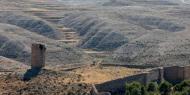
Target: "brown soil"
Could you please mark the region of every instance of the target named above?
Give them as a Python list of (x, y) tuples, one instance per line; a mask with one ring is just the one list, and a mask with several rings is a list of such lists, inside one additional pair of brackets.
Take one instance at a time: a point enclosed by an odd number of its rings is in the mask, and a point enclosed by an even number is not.
[(90, 95), (91, 87), (89, 84), (79, 83), (65, 83), (65, 78), (74, 77), (71, 73), (71, 75), (65, 73), (57, 72), (49, 70), (43, 70), (39, 76), (31, 80), (26, 82), (22, 81), (20, 77), (21, 75), (17, 73), (8, 73), (0, 74), (0, 95)]
[(0, 56), (0, 72), (11, 72), (18, 71), (16, 72), (21, 71), (23, 71), (29, 68), (29, 66), (25, 65), (23, 64), (25, 63), (21, 63), (7, 58)]
[[(134, 69), (122, 67), (103, 66), (95, 64), (94, 64), (92, 65), (82, 65), (78, 68), (73, 67), (75, 66), (63, 65), (55, 68), (51, 67), (51, 68), (47, 66), (48, 69), (43, 69), (37, 77), (29, 81), (22, 81), (22, 77), (25, 72), (26, 72), (26, 68), (24, 69), (19, 69), (19, 68), (13, 71), (9, 72), (0, 72), (0, 95), (91, 95), (90, 92), (92, 88), (91, 84), (97, 84), (116, 79), (128, 76), (139, 73), (142, 71), (139, 69)], [(14, 64), (17, 66), (22, 66), (17, 63), (10, 60), (6, 59), (8, 61), (5, 61), (5, 57), (3, 61), (1, 59), (0, 63), (7, 62), (5, 63), (8, 64)], [(18, 70), (23, 70), (19, 72), (18, 71)], [(76, 69), (71, 69), (69, 68), (74, 68)], [(6, 68), (8, 67), (3, 67)]]
[(110, 67), (112, 66), (108, 67), (94, 66), (85, 66), (87, 67), (77, 69), (72, 71), (73, 72), (76, 74), (80, 75), (82, 79), (81, 80), (80, 82), (88, 83), (93, 84), (97, 84), (112, 80), (125, 77), (128, 76), (136, 74), (142, 71), (138, 69), (127, 68), (125, 67)]

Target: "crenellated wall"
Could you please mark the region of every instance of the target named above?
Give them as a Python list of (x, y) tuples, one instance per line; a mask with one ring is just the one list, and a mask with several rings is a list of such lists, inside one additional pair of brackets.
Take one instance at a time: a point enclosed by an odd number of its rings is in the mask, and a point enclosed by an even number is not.
[(135, 81), (139, 82), (143, 84), (147, 84), (147, 83), (152, 81), (161, 82), (163, 80), (165, 80), (174, 83), (179, 82), (181, 81), (190, 79), (190, 66), (174, 66), (170, 67), (164, 67), (154, 68), (140, 74), (137, 74), (135, 75), (122, 78), (110, 81), (101, 84), (97, 84), (95, 85), (98, 91), (102, 92), (103, 91), (107, 91), (113, 93), (123, 93), (125, 90), (125, 85), (126, 83), (130, 83), (134, 81)]
[(146, 77), (147, 73), (141, 73), (143, 74), (139, 74), (132, 76), (126, 77), (115, 80), (109, 81), (101, 84), (97, 84), (95, 85), (98, 91), (101, 92), (105, 91), (113, 93), (120, 92), (121, 92), (121, 93), (125, 91), (124, 87), (125, 89), (125, 83), (128, 82), (137, 81), (143, 83), (146, 81)]
[(171, 67), (164, 67), (164, 79), (172, 83), (177, 83), (181, 81), (190, 79), (190, 66), (175, 66)]

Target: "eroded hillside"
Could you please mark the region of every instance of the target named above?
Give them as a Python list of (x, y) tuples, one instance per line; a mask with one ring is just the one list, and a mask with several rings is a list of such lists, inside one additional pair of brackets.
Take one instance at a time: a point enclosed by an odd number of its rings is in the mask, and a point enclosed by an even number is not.
[[(113, 57), (112, 59), (126, 64), (147, 65), (147, 64), (159, 66), (174, 65), (182, 65), (189, 64), (188, 58), (189, 52), (189, 30), (189, 8), (188, 1), (184, 2), (179, 0), (141, 0), (143, 1), (135, 0), (104, 0), (95, 2), (91, 0), (81, 2), (76, 0), (69, 1), (53, 1), (45, 0), (41, 1), (31, 0), (29, 1), (21, 0), (11, 2), (1, 1), (2, 6), (1, 10), (5, 9), (6, 5), (12, 5), (7, 7), (7, 13), (6, 10), (0, 13), (0, 22), (6, 25), (9, 24), (22, 28), (29, 33), (25, 35), (18, 34), (5, 34), (6, 31), (2, 29), (1, 37), (3, 42), (8, 39), (14, 38), (16, 40), (10, 40), (1, 50), (3, 55), (12, 57), (13, 55), (5, 55), (4, 51), (7, 51), (8, 47), (19, 47), (13, 52), (15, 58), (21, 51), (29, 57), (29, 43), (38, 42), (43, 42), (54, 48), (65, 49), (64, 54), (56, 52), (57, 53), (51, 52), (49, 59), (52, 59), (55, 63), (67, 60), (65, 63), (69, 63), (74, 58), (81, 59), (81, 55), (85, 54), (79, 51), (86, 51), (74, 48), (67, 45), (60, 45), (60, 41), (64, 42), (77, 41), (73, 40), (75, 36), (68, 35), (68, 39), (64, 39), (58, 30), (58, 26), (70, 28), (69, 32), (75, 32), (80, 36), (75, 39), (80, 40), (78, 44), (79, 48), (85, 49), (96, 50), (105, 52), (109, 51), (114, 53), (106, 55)], [(31, 37), (25, 36), (30, 34)], [(55, 39), (59, 39), (59, 41), (55, 41)], [(61, 58), (57, 58), (58, 56), (62, 56)], [(25, 10), (20, 8), (25, 7)], [(37, 38), (30, 38), (35, 37)]]
[[(60, 94), (67, 95), (91, 95), (92, 86), (89, 84), (99, 84), (113, 80), (141, 73), (147, 71), (144, 69), (124, 68), (123, 65), (140, 67), (145, 68), (151, 66), (189, 65), (190, 45), (189, 31), (190, 21), (190, 7), (188, 3), (190, 1), (178, 0), (95, 0), (58, 0), (54, 1), (50, 0), (0, 0), (0, 57), (0, 71), (0, 94), (8, 94), (15, 95), (26, 94), (36, 95), (34, 94), (47, 95), (47, 94), (54, 95)], [(31, 61), (31, 47), (32, 43), (43, 43), (47, 48), (46, 55), (46, 67), (41, 70), (36, 78), (26, 82), (22, 80), (24, 74), (31, 70), (28, 66)]]
[[(99, 4), (98, 7), (92, 7), (91, 10), (87, 10), (79, 11), (75, 10), (68, 12), (63, 13), (64, 17), (59, 23), (63, 24), (68, 27), (75, 29), (80, 35), (83, 39), (80, 45), (83, 48), (89, 48), (97, 50), (106, 51), (115, 51), (112, 59), (122, 61), (126, 64), (147, 65), (163, 66), (172, 65), (182, 65), (189, 64), (189, 51), (188, 46), (189, 40), (188, 35), (189, 37), (189, 20), (188, 13), (189, 7), (187, 4), (180, 1), (173, 1), (169, 0), (165, 1), (145, 0), (141, 1), (137, 0), (130, 0), (126, 1), (122, 0), (111, 0), (110, 2), (106, 2), (103, 4)], [(89, 6), (85, 8), (90, 9)]]

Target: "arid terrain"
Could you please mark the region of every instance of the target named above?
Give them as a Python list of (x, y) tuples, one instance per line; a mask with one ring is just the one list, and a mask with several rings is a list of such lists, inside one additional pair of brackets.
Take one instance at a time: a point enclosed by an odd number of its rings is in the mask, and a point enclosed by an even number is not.
[[(51, 62), (68, 64), (69, 63), (74, 63), (85, 62), (81, 59), (87, 58), (86, 54), (84, 49), (88, 49), (107, 53), (114, 60), (124, 64), (147, 65), (163, 66), (174, 65), (185, 65), (189, 64), (189, 50), (188, 46), (189, 40), (189, 13), (189, 0), (185, 1), (185, 3), (179, 0), (166, 0), (168, 1), (160, 0), (147, 0), (141, 1), (135, 0), (102, 0), (94, 1), (90, 0), (82, 1), (78, 0), (64, 1), (52, 1), (46, 0), (38, 1), (32, 0), (26, 1), (24, 0), (8, 1), (1, 0), (1, 5), (0, 22), (3, 23), (1, 27), (13, 28), (19, 27), (26, 33), (22, 35), (14, 31), (15, 35), (4, 35), (4, 33), (0, 34), (2, 45), (0, 54), (5, 57), (14, 58), (23, 62), (28, 60), (22, 60), (30, 56), (30, 43), (37, 42), (42, 42), (49, 46), (50, 51), (58, 51), (59, 57), (51, 55), (56, 55), (51, 52), (47, 62), (52, 63)], [(10, 45), (10, 52), (6, 52), (8, 48)], [(17, 49), (13, 51), (11, 50), (13, 46)], [(1, 32), (8, 32), (6, 28)], [(10, 29), (9, 32), (16, 29)], [(20, 36), (19, 40), (17, 36)], [(54, 46), (51, 46), (53, 42)]]
[(45, 69), (41, 70), (38, 76), (29, 81), (23, 81), (22, 77), (29, 67), (29, 66), (23, 64), (19, 62), (15, 61), (2, 57), (0, 57), (0, 67), (1, 65), (0, 72), (0, 95), (48, 95), (91, 95), (92, 88), (92, 84), (97, 84), (101, 83), (115, 79), (124, 77), (128, 76), (142, 72), (142, 70), (140, 69), (135, 69), (123, 67), (102, 66), (100, 67), (95, 65), (83, 66), (79, 68), (71, 69), (69, 68), (74, 66), (54, 67), (48, 67), (48, 65)]
[[(43, 95), (69, 95), (89, 95), (92, 87), (91, 84), (97, 84), (132, 75), (145, 71), (142, 69), (132, 68), (128, 68), (120, 66), (104, 66), (101, 64), (117, 64), (139, 66), (152, 66), (156, 67), (163, 66), (175, 66), (190, 65), (190, 35), (189, 31), (190, 21), (190, 0), (53, 0), (0, 0), (0, 81), (0, 94), (5, 95), (34, 95), (38, 94)], [(41, 72), (37, 78), (27, 82), (22, 81), (22, 78), (25, 72), (30, 68), (31, 60), (31, 47), (32, 43), (43, 43), (47, 48), (45, 62), (46, 60), (46, 67)], [(37, 91), (37, 89), (41, 89), (41, 91)]]

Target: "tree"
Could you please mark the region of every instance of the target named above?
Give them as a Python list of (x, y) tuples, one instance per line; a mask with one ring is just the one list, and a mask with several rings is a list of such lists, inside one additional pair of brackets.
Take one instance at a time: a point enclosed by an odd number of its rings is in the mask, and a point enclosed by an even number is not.
[(125, 95), (146, 95), (145, 92), (146, 94), (146, 90), (144, 86), (137, 82), (132, 82), (134, 83), (126, 84), (126, 91)]
[(175, 85), (174, 87), (174, 91), (181, 91), (185, 88), (190, 87), (190, 81), (186, 81), (188, 80), (184, 81), (180, 83)]
[(190, 87), (185, 87), (184, 89), (183, 87), (182, 94), (183, 95), (190, 95)]
[(147, 95), (146, 87), (144, 86), (142, 86), (141, 89), (141, 95)]
[(130, 94), (131, 95), (143, 95), (141, 93), (141, 89), (137, 88), (133, 88)]
[(147, 86), (147, 91), (150, 92), (156, 92), (158, 88), (158, 84), (155, 82), (150, 82)]
[(173, 84), (168, 83), (170, 82), (165, 81), (163, 82), (159, 85), (159, 90), (161, 94), (162, 95), (169, 95), (171, 91), (172, 85)]

